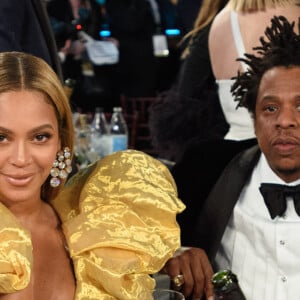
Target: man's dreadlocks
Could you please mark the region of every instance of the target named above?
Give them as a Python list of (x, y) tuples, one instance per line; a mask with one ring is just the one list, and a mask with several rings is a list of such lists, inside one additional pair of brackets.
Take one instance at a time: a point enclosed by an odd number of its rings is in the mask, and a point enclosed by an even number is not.
[(298, 35), (294, 30), (294, 22), (290, 23), (284, 16), (274, 16), (271, 20), (271, 26), (265, 30), (265, 35), (268, 40), (266, 41), (264, 37), (259, 38), (261, 45), (252, 49), (257, 52), (255, 54), (245, 54), (245, 58), (239, 58), (238, 61), (243, 61), (250, 67), (246, 72), (242, 73), (239, 72), (237, 76), (233, 78), (235, 82), (232, 87), (231, 91), (234, 97), (234, 100), (238, 102), (238, 107), (246, 107), (255, 118), (255, 109), (258, 90), (262, 77), (265, 73), (267, 71), (275, 67), (287, 67), (300, 66), (300, 17), (298, 24)]

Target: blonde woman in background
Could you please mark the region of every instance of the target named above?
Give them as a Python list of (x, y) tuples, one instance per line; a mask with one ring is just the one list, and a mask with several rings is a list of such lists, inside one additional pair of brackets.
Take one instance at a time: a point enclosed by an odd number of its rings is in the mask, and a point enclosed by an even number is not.
[(191, 44), (193, 39), (199, 31), (211, 23), (216, 15), (228, 2), (228, 0), (217, 0), (213, 1), (209, 0), (203, 0), (196, 19), (194, 23), (193, 29), (184, 36), (182, 40), (182, 43), (188, 39), (190, 40), (190, 42), (186, 48), (184, 50), (182, 56), (183, 59), (186, 58), (190, 51), (189, 50)]
[(263, 34), (266, 27), (274, 15), (283, 15), (290, 21), (297, 21), (300, 15), (300, 11), (299, 0), (230, 0), (224, 9), (215, 18), (209, 34), (209, 51), (213, 72), (217, 82), (220, 101), (226, 120), (230, 127), (225, 137), (226, 140), (242, 141), (255, 138), (253, 123), (251, 117), (245, 108), (240, 108), (236, 109), (236, 103), (234, 102), (230, 91), (232, 83), (231, 78), (235, 75), (237, 70), (245, 72), (246, 68), (242, 62), (237, 61), (237, 57), (243, 57), (244, 53), (251, 53), (253, 48)]
[[(226, 125), (219, 105), (219, 101), (214, 101), (203, 97), (203, 93), (212, 91), (215, 92), (215, 78), (213, 77), (208, 50), (208, 35), (211, 23), (215, 15), (224, 7), (228, 0), (203, 0), (193, 29), (182, 39), (180, 46), (183, 50), (182, 56), (182, 60), (179, 72), (172, 88), (163, 95), (161, 101), (159, 101), (151, 108), (149, 125), (151, 130), (152, 137), (152, 141), (160, 157), (176, 162), (180, 159), (190, 141), (194, 138), (200, 136), (203, 130), (205, 138), (208, 134), (206, 129), (202, 130), (205, 126), (205, 122), (201, 122), (202, 114), (202, 109), (209, 104), (217, 120), (220, 115), (220, 122), (225, 130), (220, 130), (226, 132)], [(216, 134), (223, 136), (224, 132)]]

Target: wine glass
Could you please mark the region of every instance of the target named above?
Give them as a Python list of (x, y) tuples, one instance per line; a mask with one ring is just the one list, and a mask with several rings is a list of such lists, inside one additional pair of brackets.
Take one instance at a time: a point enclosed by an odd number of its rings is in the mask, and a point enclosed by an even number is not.
[(153, 299), (156, 300), (185, 300), (185, 298), (183, 294), (177, 291), (168, 289), (157, 289), (153, 291)]

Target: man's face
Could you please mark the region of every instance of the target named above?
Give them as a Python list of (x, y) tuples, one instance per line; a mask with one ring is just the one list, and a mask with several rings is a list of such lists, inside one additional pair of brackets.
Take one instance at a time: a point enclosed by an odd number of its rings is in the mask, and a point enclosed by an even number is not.
[(255, 130), (260, 148), (265, 155), (270, 166), (275, 173), (286, 182), (290, 182), (300, 178), (300, 67), (292, 67), (288, 68), (282, 67), (274, 67), (266, 72), (262, 77), (257, 96), (256, 109)]

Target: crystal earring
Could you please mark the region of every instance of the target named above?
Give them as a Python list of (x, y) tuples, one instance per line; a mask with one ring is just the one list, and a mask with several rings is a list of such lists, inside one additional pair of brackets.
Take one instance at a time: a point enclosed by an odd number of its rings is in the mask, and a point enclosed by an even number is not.
[(61, 182), (61, 179), (66, 179), (68, 175), (69, 174), (70, 174), (72, 170), (72, 166), (71, 165), (72, 163), (70, 158), (71, 156), (70, 148), (66, 147), (62, 150), (64, 151), (58, 151), (56, 160), (53, 163), (52, 170), (51, 168), (50, 174), (52, 177), (50, 181), (50, 185), (55, 188), (59, 186)]

